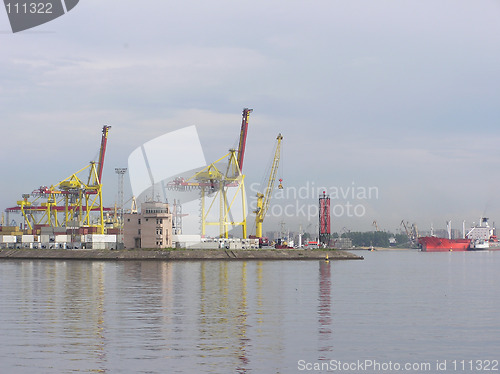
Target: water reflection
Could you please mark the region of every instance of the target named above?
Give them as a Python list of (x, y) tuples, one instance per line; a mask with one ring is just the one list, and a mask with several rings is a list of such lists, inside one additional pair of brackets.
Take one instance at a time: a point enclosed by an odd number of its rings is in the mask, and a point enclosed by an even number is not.
[(247, 373), (247, 366), (249, 363), (249, 359), (247, 355), (247, 348), (250, 344), (250, 340), (246, 335), (248, 327), (252, 327), (247, 325), (247, 278), (246, 280), (247, 262), (242, 263), (241, 280), (241, 300), (239, 308), (239, 314), (237, 320), (238, 324), (237, 324), (239, 343), (239, 353), (240, 365), (236, 369), (238, 373)]
[[(450, 355), (459, 359), (470, 357), (494, 357), (498, 350), (500, 333), (497, 315), (500, 254), (455, 253), (424, 257), (421, 253), (380, 253), (367, 254), (365, 262), (283, 261), (217, 262), (153, 262), (17, 261), (0, 261), (0, 337), (0, 373), (31, 373), (36, 366), (38, 373), (100, 372), (105, 373), (286, 373), (297, 372), (297, 360), (313, 362), (335, 359), (439, 359)], [(419, 310), (413, 309), (414, 299), (419, 301)]]
[(331, 266), (330, 262), (320, 261), (319, 264), (319, 292), (318, 315), (318, 333), (320, 345), (318, 351), (322, 353), (319, 359), (326, 360), (331, 359), (330, 353), (333, 349), (332, 342), (332, 319), (331, 296)]
[(233, 356), (237, 360), (234, 364), (238, 373), (243, 373), (247, 371), (246, 366), (250, 363), (247, 354), (247, 349), (250, 343), (250, 339), (247, 335), (248, 322), (247, 287), (247, 263), (236, 264), (224, 262), (201, 262), (200, 267), (200, 293), (199, 316), (199, 342), (197, 346), (204, 356), (218, 352), (222, 355), (226, 355), (225, 351), (233, 351)]
[[(140, 372), (144, 369), (140, 359), (155, 367), (162, 367), (168, 363), (171, 372), (185, 372), (186, 366), (203, 365), (209, 371), (246, 373), (258, 367), (258, 361), (279, 362), (287, 359), (287, 350), (313, 336), (319, 331), (320, 351), (331, 351), (330, 267), (321, 262), (318, 270), (314, 270), (314, 263), (292, 265), (278, 262), (110, 262), (23, 261), (14, 264), (20, 272), (16, 278), (19, 283), (16, 287), (20, 300), (8, 296), (6, 300), (19, 308), (18, 322), (24, 333), (20, 345), (38, 362), (40, 367), (48, 369), (56, 359), (61, 372), (76, 370), (106, 373), (118, 370)], [(319, 316), (313, 326), (305, 322), (315, 315)], [(280, 372), (278, 365), (270, 371)]]
[[(17, 323), (19, 327), (19, 344), (24, 346), (32, 357), (41, 357), (62, 354), (76, 367), (87, 364), (82, 363), (90, 358), (95, 362), (92, 372), (105, 372), (106, 350), (104, 307), (105, 296), (104, 277), (104, 263), (88, 262), (76, 264), (72, 262), (41, 262), (25, 261), (20, 264), (22, 274), (19, 280), (19, 299), (16, 304), (18, 311)], [(39, 367), (44, 368), (44, 363)]]

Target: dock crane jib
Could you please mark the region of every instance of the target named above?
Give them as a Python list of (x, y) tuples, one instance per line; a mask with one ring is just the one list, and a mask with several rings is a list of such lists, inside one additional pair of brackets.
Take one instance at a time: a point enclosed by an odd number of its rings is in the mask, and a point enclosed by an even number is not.
[(111, 126), (107, 125), (104, 125), (102, 131), (101, 144), (98, 163), (98, 168), (97, 173), (98, 179), (98, 183), (101, 183), (102, 179), (102, 174), (107, 144), (108, 133)]
[(242, 115), (242, 123), (240, 132), (240, 136), (238, 149), (237, 154), (237, 160), (240, 171), (240, 173), (243, 168), (243, 163), (246, 144), (246, 140), (248, 131), (248, 122), (250, 114), (253, 112), (253, 109), (245, 108), (244, 107)]
[[(266, 189), (265, 189), (264, 193), (257, 193), (257, 207), (254, 212), (256, 215), (256, 238), (262, 238), (262, 224), (264, 220), (266, 214), (270, 205), (270, 201), (274, 187), (275, 182), (280, 160), (281, 154), (281, 142), (283, 138), (280, 132), (277, 137), (277, 141), (272, 165)], [(278, 188), (282, 189), (282, 179), (279, 179), (279, 184)]]

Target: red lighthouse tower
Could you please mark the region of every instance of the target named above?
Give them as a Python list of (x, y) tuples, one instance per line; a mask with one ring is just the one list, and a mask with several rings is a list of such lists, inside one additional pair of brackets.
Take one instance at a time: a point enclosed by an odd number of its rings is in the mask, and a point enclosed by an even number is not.
[(324, 190), (323, 193), (319, 198), (319, 242), (325, 246), (329, 246), (331, 232), (330, 229), (330, 198)]

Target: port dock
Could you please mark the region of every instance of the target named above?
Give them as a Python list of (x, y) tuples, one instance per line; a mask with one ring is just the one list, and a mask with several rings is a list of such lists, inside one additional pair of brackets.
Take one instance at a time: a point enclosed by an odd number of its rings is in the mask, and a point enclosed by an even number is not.
[(226, 250), (222, 249), (214, 250), (198, 249), (170, 250), (147, 249), (125, 250), (56, 250), (52, 249), (48, 250), (32, 249), (6, 249), (0, 251), (0, 260), (19, 259), (42, 260), (74, 260), (109, 261), (132, 260), (138, 261), (147, 260), (173, 261), (176, 260), (195, 260), (197, 261), (206, 260), (323, 260), (326, 258), (331, 261), (342, 260), (362, 260), (364, 257), (342, 250)]

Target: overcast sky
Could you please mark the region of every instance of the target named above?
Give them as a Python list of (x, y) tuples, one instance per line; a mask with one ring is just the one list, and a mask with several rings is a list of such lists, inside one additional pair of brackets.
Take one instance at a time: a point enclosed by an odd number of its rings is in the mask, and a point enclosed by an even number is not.
[[(83, 0), (70, 12), (48, 24), (12, 35), (6, 12), (0, 10), (0, 121), (1, 125), (0, 208), (14, 207), (22, 195), (42, 185), (53, 185), (96, 158), (103, 124), (111, 125), (103, 182), (108, 206), (115, 204), (117, 183), (114, 167), (126, 167), (129, 154), (144, 142), (182, 127), (196, 124), (207, 162), (216, 160), (237, 144), (242, 108), (252, 107), (245, 167), (248, 185), (263, 180), (277, 133), (283, 133), (282, 175), (285, 187), (324, 186), (330, 189), (376, 187), (378, 194), (367, 199), (344, 197), (332, 200), (332, 206), (363, 205), (363, 215), (355, 218), (336, 212), (331, 229), (371, 230), (375, 219), (381, 228), (394, 231), (402, 220), (416, 222), (422, 230), (430, 226), (443, 227), (450, 218), (458, 229), (463, 219), (470, 223), (485, 214), (500, 223), (500, 0), (327, 0), (177, 1)], [(317, 217), (284, 217), (290, 230), (317, 224)], [(282, 217), (269, 217), (267, 230), (275, 227)], [(300, 204), (317, 204), (317, 195)], [(291, 203), (278, 197), (273, 203)], [(127, 182), (125, 201), (131, 192)]]

